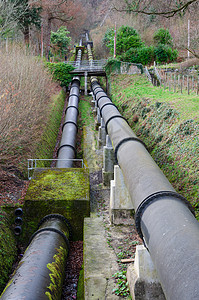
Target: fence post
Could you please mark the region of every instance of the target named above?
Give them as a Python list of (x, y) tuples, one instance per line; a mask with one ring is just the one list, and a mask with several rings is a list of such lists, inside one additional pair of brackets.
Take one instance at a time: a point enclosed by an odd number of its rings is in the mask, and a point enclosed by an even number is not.
[(189, 94), (189, 76), (187, 76), (187, 86), (188, 96)]

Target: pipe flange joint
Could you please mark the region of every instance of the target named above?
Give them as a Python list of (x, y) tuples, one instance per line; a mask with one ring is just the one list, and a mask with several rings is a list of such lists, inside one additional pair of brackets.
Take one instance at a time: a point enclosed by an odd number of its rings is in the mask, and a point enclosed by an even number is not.
[(118, 159), (117, 157), (118, 151), (121, 145), (127, 142), (131, 141), (135, 141), (141, 143), (146, 149), (148, 151), (146, 144), (141, 140), (139, 138), (135, 137), (127, 137), (129, 138), (125, 138), (119, 142), (115, 148), (115, 160), (118, 165), (119, 165), (118, 163)]
[(69, 231), (69, 238), (71, 241), (72, 237), (72, 227), (68, 219), (63, 216), (64, 215), (56, 214), (49, 214), (42, 218), (38, 225), (38, 229), (37, 227), (38, 230), (40, 226), (46, 221), (52, 219), (58, 219), (62, 221), (67, 227)]
[(71, 105), (67, 107), (65, 111), (65, 115), (66, 113), (69, 108), (73, 108), (77, 110), (79, 116), (79, 110), (76, 106), (72, 105)]
[(60, 149), (64, 147), (68, 147), (72, 148), (75, 154), (75, 158), (77, 153), (75, 147), (69, 144), (64, 144), (62, 145), (61, 145), (57, 151), (57, 156), (58, 156)]
[(72, 121), (66, 121), (62, 126), (62, 132), (66, 124), (73, 124), (76, 128), (76, 132), (78, 132), (78, 127), (76, 123)]
[(50, 232), (54, 232), (60, 235), (64, 240), (67, 246), (68, 251), (70, 247), (70, 246), (68, 238), (67, 238), (63, 232), (55, 228), (47, 227), (45, 228), (43, 228), (36, 231), (31, 237), (29, 241), (29, 242), (28, 246), (30, 244), (36, 235), (42, 232), (48, 231)]
[(126, 121), (128, 125), (129, 125), (129, 124), (126, 118), (120, 115), (116, 115), (111, 117), (106, 121), (105, 128), (106, 132), (108, 135), (108, 131), (107, 128), (108, 124), (112, 119), (116, 118), (120, 118)]
[(186, 198), (176, 192), (168, 191), (160, 191), (155, 193), (154, 193), (145, 198), (139, 205), (136, 211), (135, 216), (135, 223), (136, 229), (140, 237), (143, 241), (145, 243), (141, 228), (141, 219), (143, 214), (147, 207), (153, 203), (155, 201), (161, 200), (162, 197), (169, 197), (172, 201), (174, 198), (182, 201), (187, 206), (194, 216), (195, 216), (195, 213), (193, 208)]
[(112, 104), (112, 100), (105, 95), (107, 94), (104, 95), (99, 97), (97, 101), (96, 99), (97, 103), (97, 106), (99, 106), (99, 101), (103, 98), (109, 99)]
[(104, 107), (109, 105), (114, 106), (117, 110), (117, 106), (111, 102), (112, 103), (105, 103), (100, 109), (100, 114), (102, 118), (102, 111)]
[(70, 94), (68, 98), (68, 102), (70, 97), (74, 97), (74, 96), (78, 98), (78, 103), (79, 101), (79, 96), (76, 94)]

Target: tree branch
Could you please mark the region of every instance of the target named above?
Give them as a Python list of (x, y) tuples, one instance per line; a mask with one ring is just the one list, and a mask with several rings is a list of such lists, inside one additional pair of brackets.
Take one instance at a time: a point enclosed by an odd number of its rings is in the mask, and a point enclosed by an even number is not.
[(123, 9), (118, 9), (120, 8), (114, 7), (113, 9), (119, 12), (126, 12), (141, 13), (147, 15), (160, 15), (164, 17), (168, 18), (172, 17), (179, 12), (182, 11), (186, 10), (190, 5), (194, 3), (199, 1), (199, 0), (190, 0), (186, 2), (186, 3), (175, 9), (172, 9), (167, 11), (157, 12), (153, 12), (147, 11), (144, 9), (136, 9), (132, 8), (131, 4), (126, 0), (125, 0), (127, 7)]

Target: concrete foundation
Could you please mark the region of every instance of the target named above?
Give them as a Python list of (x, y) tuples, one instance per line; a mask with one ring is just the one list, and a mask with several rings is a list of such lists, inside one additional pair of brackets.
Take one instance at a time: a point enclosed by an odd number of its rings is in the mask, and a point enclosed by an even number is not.
[(113, 180), (114, 176), (114, 169), (115, 159), (114, 152), (111, 141), (108, 135), (106, 135), (106, 146), (103, 147), (103, 170), (102, 168), (103, 183), (104, 185), (109, 187), (110, 185), (110, 181)]
[(100, 110), (101, 109), (97, 108), (97, 111), (95, 123), (95, 129), (98, 130), (100, 125), (101, 125), (101, 119)]
[(99, 126), (98, 137), (98, 148), (102, 147), (100, 146), (105, 146), (106, 144), (106, 135), (105, 124), (103, 118), (101, 118), (100, 127)]
[(127, 270), (127, 278), (131, 294), (133, 300), (166, 300), (154, 266), (149, 253), (143, 245), (140, 245), (136, 247), (135, 261), (134, 264), (130, 265)]
[(123, 174), (119, 166), (115, 164), (114, 169), (114, 180), (111, 180), (110, 201), (110, 210), (109, 212), (110, 216), (110, 220), (112, 224), (124, 224), (128, 225), (134, 223), (134, 210), (130, 196), (125, 184)]

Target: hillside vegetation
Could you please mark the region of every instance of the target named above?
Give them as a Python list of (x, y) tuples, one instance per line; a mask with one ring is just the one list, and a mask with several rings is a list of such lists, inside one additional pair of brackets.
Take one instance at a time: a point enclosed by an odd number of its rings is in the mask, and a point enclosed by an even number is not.
[(198, 176), (199, 172), (198, 166), (199, 156), (199, 128), (198, 124), (199, 118), (197, 113), (199, 109), (198, 97), (194, 96), (182, 95), (164, 90), (153, 86), (149, 83), (144, 75), (111, 75), (111, 92), (113, 101), (118, 107), (120, 111), (128, 120), (134, 131), (146, 144), (152, 156), (176, 190), (178, 192), (190, 201), (194, 207), (199, 221), (199, 205), (198, 200), (199, 180)]

